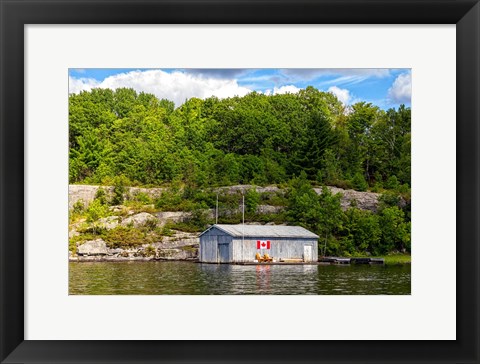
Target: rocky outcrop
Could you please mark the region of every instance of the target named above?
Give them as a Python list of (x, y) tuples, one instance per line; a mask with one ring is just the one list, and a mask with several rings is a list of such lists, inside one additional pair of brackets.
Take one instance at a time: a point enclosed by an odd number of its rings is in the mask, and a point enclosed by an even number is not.
[(98, 227), (103, 229), (110, 230), (115, 228), (119, 225), (120, 217), (116, 216), (110, 216), (108, 217), (99, 219), (97, 225)]
[[(358, 208), (366, 210), (376, 211), (378, 206), (378, 199), (381, 194), (370, 192), (363, 192), (352, 190), (347, 190), (340, 188), (328, 186), (328, 187), (333, 194), (342, 193), (341, 206), (344, 211), (353, 205), (354, 203)], [(219, 192), (228, 193), (244, 192), (253, 188), (259, 193), (285, 193), (287, 190), (272, 186), (260, 187), (252, 185), (234, 185), (236, 186), (222, 187), (218, 189)], [(276, 206), (262, 205), (257, 208), (257, 213), (277, 213), (284, 208), (280, 206)], [(317, 194), (321, 194), (321, 188), (313, 188)]]
[(183, 247), (185, 248), (171, 249), (160, 249), (157, 253), (156, 259), (161, 260), (196, 260), (198, 257), (198, 248), (192, 247)]
[[(347, 190), (335, 187), (328, 187), (333, 194), (342, 193), (341, 205), (344, 210), (351, 206), (353, 202), (358, 208), (367, 210), (376, 211), (378, 206), (379, 193), (367, 192), (363, 192), (352, 190)], [(87, 185), (69, 185), (69, 208), (71, 209), (77, 201), (81, 201), (86, 207), (94, 199), (99, 186)], [(262, 187), (251, 185), (234, 185), (236, 186), (222, 187), (215, 190), (221, 193), (227, 193), (225, 194), (244, 192), (250, 189), (255, 188), (258, 193), (284, 193), (287, 191), (274, 185)], [(190, 217), (191, 213), (182, 211), (172, 212), (159, 212), (155, 214), (161, 226), (167, 221), (178, 222), (184, 221)], [(162, 188), (145, 188), (131, 187), (127, 189), (127, 195), (133, 196), (138, 193), (144, 193), (152, 198), (158, 197), (166, 189)], [(258, 213), (275, 213), (281, 211), (282, 207), (274, 206), (262, 205), (258, 207)], [(114, 188), (108, 186), (103, 188), (107, 194), (111, 196)], [(121, 212), (124, 207), (120, 206), (113, 206), (113, 212)], [(205, 211), (212, 216), (215, 210), (211, 209)], [(321, 187), (313, 189), (319, 194), (321, 193)]]
[(101, 239), (97, 239), (95, 240), (87, 241), (77, 247), (77, 254), (81, 256), (100, 256), (107, 255), (108, 253), (107, 247), (105, 242)]
[(198, 260), (198, 244), (188, 245), (184, 245), (176, 247), (172, 247), (158, 246), (154, 244), (143, 245), (135, 248), (121, 249), (122, 248), (109, 249), (103, 241), (92, 246), (92, 240), (83, 244), (78, 247), (77, 255), (69, 254), (69, 261), (132, 261), (167, 260)]
[(109, 248), (106, 243), (102, 239), (80, 242), (77, 245), (77, 255), (69, 254), (69, 261), (120, 261), (139, 260), (143, 261), (154, 260), (195, 260), (198, 258), (199, 240), (199, 233), (189, 233), (177, 231), (172, 231), (172, 236), (163, 236), (162, 241), (125, 248)]
[[(72, 209), (75, 204), (80, 201), (86, 207), (93, 201), (98, 190), (100, 186), (82, 185), (69, 185), (69, 209)], [(111, 193), (114, 187), (103, 187), (107, 193)]]
[[(105, 191), (108, 197), (112, 197), (114, 187), (112, 186), (81, 185), (69, 185), (69, 209), (72, 209), (75, 203), (79, 201), (83, 203), (85, 207), (89, 205), (94, 199), (97, 192), (100, 187)], [(134, 196), (139, 193), (144, 193), (151, 198), (155, 198), (161, 195), (161, 193), (166, 189), (162, 188), (150, 188), (130, 187), (126, 187), (126, 192), (124, 197), (126, 198), (129, 196)]]
[(143, 226), (150, 221), (156, 224), (158, 219), (154, 216), (150, 214), (145, 212), (142, 212), (131, 216), (124, 219), (121, 223), (122, 226), (129, 226), (131, 225), (136, 228)]
[(138, 252), (136, 253), (129, 253), (125, 252), (121, 254), (96, 256), (69, 256), (69, 261), (74, 262), (111, 262), (134, 261), (196, 261), (198, 258), (198, 248), (193, 247), (190, 249), (165, 249), (160, 251), (154, 256), (146, 256)]
[[(344, 211), (353, 205), (361, 209), (366, 210), (376, 211), (378, 206), (378, 200), (381, 194), (370, 192), (363, 192), (352, 190), (345, 190), (341, 188), (333, 187), (328, 187), (333, 194), (342, 193), (341, 206)], [(318, 195), (322, 193), (322, 188), (313, 188)]]
[(275, 214), (280, 212), (285, 209), (284, 208), (283, 206), (279, 206), (263, 205), (258, 205), (256, 211), (257, 214)]
[(176, 223), (178, 222), (182, 222), (189, 218), (191, 216), (191, 212), (178, 211), (172, 212), (167, 211), (165, 212), (158, 212), (154, 214), (158, 220), (158, 221), (160, 225), (164, 225), (168, 221)]
[(199, 233), (189, 233), (176, 231), (172, 236), (164, 236), (161, 242), (155, 243), (154, 246), (158, 249), (162, 249), (177, 248), (185, 246), (199, 246)]
[(282, 192), (285, 190), (278, 188), (278, 187), (274, 185), (262, 187), (253, 185), (235, 185), (233, 186), (223, 187), (219, 187), (219, 188), (215, 190), (220, 193), (230, 193), (245, 192), (253, 188), (259, 193), (278, 192)]

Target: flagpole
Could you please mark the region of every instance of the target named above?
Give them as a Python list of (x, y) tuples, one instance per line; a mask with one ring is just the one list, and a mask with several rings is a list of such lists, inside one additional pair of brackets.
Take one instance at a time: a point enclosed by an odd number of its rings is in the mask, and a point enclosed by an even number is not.
[(244, 212), (245, 208), (244, 199), (244, 194), (242, 190), (242, 248), (244, 244)]
[(218, 193), (217, 191), (216, 200), (216, 204), (215, 219), (215, 224), (219, 223), (218, 222)]

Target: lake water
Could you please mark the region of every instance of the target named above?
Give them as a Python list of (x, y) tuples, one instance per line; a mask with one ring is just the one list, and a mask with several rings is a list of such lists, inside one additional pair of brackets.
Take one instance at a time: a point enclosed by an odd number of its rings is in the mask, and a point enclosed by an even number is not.
[(226, 294), (230, 295), (247, 294), (275, 294), (279, 295), (302, 294), (337, 295), (408, 295), (411, 291), (411, 268), (409, 264), (391, 266), (371, 265), (252, 265), (204, 264), (189, 262), (155, 262), (69, 262), (69, 295), (171, 295), (176, 294), (197, 295)]

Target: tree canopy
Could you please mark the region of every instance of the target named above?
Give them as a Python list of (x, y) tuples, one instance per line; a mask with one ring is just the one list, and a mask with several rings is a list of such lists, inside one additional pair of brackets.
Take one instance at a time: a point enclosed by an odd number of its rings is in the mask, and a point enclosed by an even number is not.
[(363, 102), (346, 107), (332, 94), (309, 87), (294, 94), (266, 95), (254, 92), (242, 97), (220, 99), (213, 97), (204, 100), (193, 98), (176, 108), (171, 101), (158, 99), (153, 95), (122, 88), (116, 90), (98, 89), (69, 96), (70, 183), (108, 184), (116, 176), (123, 175), (134, 185), (164, 185), (178, 180), (196, 187), (249, 183), (260, 185), (285, 182), (304, 171), (308, 179), (320, 183), (362, 190), (387, 186), (393, 177), (398, 185), (410, 185), (410, 109), (402, 105), (398, 110), (392, 109), (385, 111), (374, 105)]

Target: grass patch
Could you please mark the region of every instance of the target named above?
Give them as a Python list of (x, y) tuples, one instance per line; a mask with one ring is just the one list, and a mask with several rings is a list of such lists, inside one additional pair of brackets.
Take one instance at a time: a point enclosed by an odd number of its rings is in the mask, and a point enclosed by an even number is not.
[(407, 264), (411, 264), (411, 255), (405, 254), (394, 254), (390, 255), (379, 257), (384, 259), (386, 265), (390, 265)]
[(360, 253), (356, 252), (358, 253), (348, 254), (342, 254), (341, 256), (347, 257), (370, 258), (377, 258), (384, 259), (385, 265), (411, 264), (411, 255), (407, 254), (403, 254), (397, 253), (387, 255), (379, 256), (370, 256), (364, 253)]
[(128, 207), (126, 208), (127, 212), (130, 210), (135, 212), (133, 213), (139, 213), (144, 212), (149, 213), (153, 213), (157, 212), (157, 210), (154, 206), (153, 204), (145, 204), (141, 201), (129, 200), (124, 202), (124, 206)]
[(129, 248), (142, 245), (143, 244), (153, 243), (154, 242), (151, 236), (149, 236), (142, 231), (138, 229), (131, 227), (127, 227), (119, 226), (114, 229), (108, 231), (103, 234), (102, 237), (107, 244), (108, 248), (123, 248), (127, 247)]
[[(192, 233), (201, 232), (205, 230), (205, 228), (199, 227), (195, 225), (190, 224), (187, 222), (170, 222), (165, 225), (164, 230), (168, 231), (175, 230), (181, 231), (183, 232)], [(166, 234), (168, 236), (172, 236), (173, 234), (170, 235)]]

